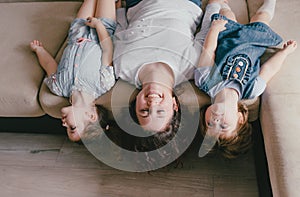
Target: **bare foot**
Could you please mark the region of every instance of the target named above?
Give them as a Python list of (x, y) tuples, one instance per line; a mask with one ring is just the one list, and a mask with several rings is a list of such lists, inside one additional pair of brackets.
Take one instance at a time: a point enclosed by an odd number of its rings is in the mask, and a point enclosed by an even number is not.
[(297, 46), (297, 42), (294, 40), (291, 40), (287, 41), (285, 44), (284, 42), (283, 48), (282, 50), (289, 55), (290, 54), (294, 52), (296, 50)]
[(37, 50), (42, 49), (44, 49), (43, 45), (41, 44), (43, 43), (37, 40), (32, 40), (34, 41), (30, 42), (30, 47), (32, 51), (37, 52)]

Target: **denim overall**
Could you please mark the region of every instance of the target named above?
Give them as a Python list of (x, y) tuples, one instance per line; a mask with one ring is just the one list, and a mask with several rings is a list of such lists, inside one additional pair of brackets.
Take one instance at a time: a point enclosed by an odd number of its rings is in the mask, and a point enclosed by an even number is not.
[(216, 52), (215, 64), (212, 69), (207, 79), (199, 88), (205, 92), (207, 92), (214, 86), (222, 81), (229, 80), (233, 80), (240, 84), (242, 89), (241, 98), (245, 99), (249, 98), (253, 88), (255, 80), (259, 74), (260, 66), (260, 58), (268, 46), (276, 46), (282, 42), (282, 38), (272, 30), (266, 24), (259, 22), (252, 23), (244, 25), (235, 22), (226, 18), (226, 17), (219, 14), (213, 14), (212, 20), (223, 18), (224, 20), (228, 20), (225, 30), (219, 33), (218, 41), (218, 45)]

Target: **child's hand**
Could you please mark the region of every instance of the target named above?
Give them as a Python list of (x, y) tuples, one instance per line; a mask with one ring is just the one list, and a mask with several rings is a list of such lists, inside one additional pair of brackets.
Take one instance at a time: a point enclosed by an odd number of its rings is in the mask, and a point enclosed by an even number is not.
[(286, 53), (288, 55), (292, 53), (296, 50), (297, 46), (297, 42), (294, 40), (290, 40), (288, 41), (285, 43), (284, 43), (282, 51)]
[(94, 17), (89, 17), (88, 16), (87, 21), (85, 24), (90, 27), (95, 28), (96, 28), (96, 27), (100, 22), (101, 24), (101, 21)]
[(225, 24), (226, 25), (228, 21), (223, 19), (216, 19), (218, 20), (214, 20), (211, 25), (211, 28), (213, 28), (215, 32), (216, 31), (220, 32), (226, 30)]

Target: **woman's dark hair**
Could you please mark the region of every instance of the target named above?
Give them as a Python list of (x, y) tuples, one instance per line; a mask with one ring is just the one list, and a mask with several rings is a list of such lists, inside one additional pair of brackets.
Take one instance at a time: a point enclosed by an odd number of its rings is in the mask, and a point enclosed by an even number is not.
[[(101, 127), (105, 129), (100, 129), (98, 123), (98, 129), (95, 127), (89, 127), (88, 135), (89, 139), (82, 142), (96, 155), (104, 152), (107, 154), (117, 155), (115, 158), (112, 155), (112, 159), (118, 160), (118, 158), (124, 157), (123, 150), (124, 149), (133, 153), (130, 157), (129, 164), (138, 166), (138, 169), (153, 169), (162, 164), (175, 162), (186, 147), (188, 147), (190, 139), (193, 135), (188, 135), (189, 129), (189, 124), (182, 123), (184, 117), (181, 117), (181, 112), (185, 112), (179, 106), (179, 110), (174, 112), (172, 119), (165, 132), (160, 132), (146, 131), (137, 123), (137, 119), (135, 113), (132, 113), (133, 109), (128, 109), (134, 107), (135, 100), (131, 105), (120, 109), (120, 112), (115, 115), (113, 120), (104, 122)], [(110, 145), (101, 146), (107, 144), (106, 137), (117, 146), (121, 148), (120, 152), (114, 152)], [(131, 133), (130, 131), (147, 134), (146, 137), (137, 136)], [(104, 109), (103, 117), (107, 117), (107, 111)], [(192, 117), (188, 116), (186, 120), (193, 121)], [(102, 117), (102, 121), (106, 121)], [(176, 101), (179, 105), (177, 98)]]
[[(237, 157), (248, 152), (252, 145), (252, 127), (250, 123), (248, 121), (248, 109), (246, 105), (239, 102), (238, 105), (238, 111), (242, 113), (245, 122), (238, 128), (234, 132), (237, 134), (233, 136), (228, 138), (219, 138), (216, 143), (214, 147), (212, 148), (211, 152), (220, 152), (223, 157), (230, 159), (236, 158)], [(200, 130), (203, 137), (206, 135), (207, 128), (205, 118), (205, 113), (207, 109), (210, 105), (206, 105), (200, 109)]]

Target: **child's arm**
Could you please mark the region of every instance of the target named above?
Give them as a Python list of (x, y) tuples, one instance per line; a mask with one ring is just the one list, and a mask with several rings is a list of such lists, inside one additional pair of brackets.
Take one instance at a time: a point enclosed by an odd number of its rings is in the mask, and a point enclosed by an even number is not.
[(225, 24), (228, 22), (225, 20), (220, 19), (222, 20), (214, 20), (212, 23), (208, 33), (205, 39), (205, 40), (202, 51), (200, 56), (199, 61), (198, 67), (207, 66), (212, 66), (214, 65), (215, 55), (215, 51), (217, 47), (218, 36), (220, 32), (226, 29)]
[(92, 17), (89, 17), (87, 22), (86, 24), (91, 27), (96, 29), (100, 43), (102, 50), (102, 65), (104, 65), (108, 66), (108, 65), (112, 66), (113, 50), (113, 45), (112, 40), (105, 27), (102, 23), (101, 21), (96, 18)]
[(288, 40), (284, 45), (282, 49), (275, 54), (261, 66), (261, 68), (259, 76), (263, 79), (264, 79), (267, 84), (275, 74), (279, 71), (282, 66), (284, 61), (288, 55), (295, 51), (295, 50), (297, 47), (297, 42), (293, 40)]
[(50, 54), (43, 46), (41, 42), (37, 40), (33, 40), (30, 44), (30, 46), (31, 50), (35, 52), (38, 58), (40, 64), (47, 74), (47, 76), (49, 76), (57, 71), (57, 63), (53, 57)]

